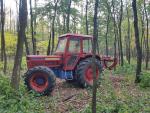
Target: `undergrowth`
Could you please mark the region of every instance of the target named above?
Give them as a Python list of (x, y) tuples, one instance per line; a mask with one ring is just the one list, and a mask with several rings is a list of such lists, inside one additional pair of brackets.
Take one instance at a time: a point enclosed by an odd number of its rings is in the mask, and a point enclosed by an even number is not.
[(1, 74), (0, 75), (0, 113), (44, 113), (43, 109), (43, 105), (38, 98), (35, 97), (34, 94), (29, 94), (21, 83), (20, 88), (18, 91), (15, 92), (11, 87), (10, 84), (10, 79), (7, 77)]

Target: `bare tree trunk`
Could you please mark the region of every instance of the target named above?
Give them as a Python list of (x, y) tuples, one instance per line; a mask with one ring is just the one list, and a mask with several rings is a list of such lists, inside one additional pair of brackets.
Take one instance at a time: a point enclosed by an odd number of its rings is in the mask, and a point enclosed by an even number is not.
[(93, 73), (94, 71), (93, 76), (94, 79), (93, 80), (93, 90), (92, 105), (92, 113), (96, 113), (96, 99), (97, 87), (96, 72), (96, 67), (95, 62), (96, 56), (95, 58), (96, 52), (97, 43), (98, 33), (98, 27), (97, 20), (98, 8), (99, 2), (98, 1), (100, 0), (95, 0), (94, 16), (94, 21), (93, 19), (94, 24), (93, 37), (94, 37), (93, 40), (93, 46), (92, 44), (93, 48), (93, 55), (92, 60), (93, 64), (92, 62), (93, 66), (92, 65), (93, 69)]
[(30, 22), (31, 26), (31, 31), (32, 41), (33, 49), (33, 53), (35, 56), (36, 52), (35, 40), (34, 33), (34, 29), (33, 22), (33, 18), (32, 5), (32, 0), (30, 0), (30, 15), (31, 19), (30, 17), (31, 21), (31, 24)]
[(12, 12), (10, 7), (10, 33), (12, 28), (11, 16)]
[(70, 24), (70, 18), (71, 6), (72, 0), (69, 0), (68, 4), (67, 17), (67, 24), (66, 22), (67, 26), (66, 24), (67, 30), (67, 32), (70, 32), (70, 26), (69, 28)]
[(88, 0), (86, 0), (86, 15), (85, 13), (86, 21), (86, 34), (88, 35), (89, 34), (88, 23)]
[(136, 77), (135, 82), (138, 83), (140, 82), (141, 66), (142, 62), (142, 53), (140, 45), (139, 36), (138, 21), (137, 13), (136, 0), (132, 0), (132, 5), (134, 17), (134, 25), (135, 35), (135, 39), (137, 54), (137, 64), (136, 73)]
[[(107, 22), (107, 26), (105, 36), (105, 44), (106, 48), (105, 53), (106, 51), (106, 56), (108, 56), (108, 33), (110, 20), (110, 14), (109, 9), (107, 9), (108, 11)], [(109, 8), (108, 4), (107, 3), (107, 8)]]
[(114, 33), (114, 58), (118, 57), (117, 56), (117, 32), (118, 34), (117, 27), (116, 23), (117, 25), (116, 20), (116, 18), (115, 20), (116, 16), (115, 13), (114, 0), (112, 0), (113, 14), (111, 12), (111, 16), (113, 19), (113, 25), (114, 31), (113, 29)]
[(3, 72), (6, 73), (7, 65), (7, 58), (6, 54), (5, 41), (4, 27), (5, 25), (5, 17), (4, 6), (3, 8), (4, 5), (3, 0), (1, 0), (1, 60), (3, 61), (4, 59), (4, 65)]
[(67, 15), (63, 14), (63, 33), (66, 33), (66, 16)]
[(30, 55), (30, 53), (28, 43), (26, 35), (24, 39), (26, 50), (26, 54), (29, 55)]
[(48, 44), (47, 55), (48, 55), (52, 54), (50, 53), (51, 47), (51, 32), (50, 30), (50, 35)]
[(146, 61), (146, 69), (148, 69), (149, 59), (150, 58), (149, 53), (149, 38), (148, 40), (149, 34), (149, 25), (148, 14), (147, 13), (145, 0), (144, 1), (144, 7), (146, 19), (147, 24), (145, 25), (147, 25), (147, 29), (146, 40), (146, 58), (145, 63)]
[(19, 88), (20, 75), (19, 73), (21, 65), (21, 63), (23, 52), (23, 48), (24, 40), (26, 36), (25, 34), (25, 30), (27, 25), (27, 0), (20, 0), (19, 9), (19, 29), (18, 36), (17, 47), (15, 59), (14, 64), (12, 76), (11, 80), (11, 84), (12, 88), (15, 88), (13, 89), (18, 90)]
[(128, 27), (127, 38), (128, 36), (127, 41), (127, 53), (126, 51), (127, 55), (127, 60), (130, 65), (130, 56), (131, 58), (130, 51), (130, 47), (131, 49), (130, 44), (131, 44), (130, 35), (130, 23), (129, 10), (127, 6), (126, 7), (127, 13), (128, 23)]
[(55, 28), (54, 24), (55, 26), (55, 21), (57, 10), (57, 8), (58, 0), (56, 0), (54, 9), (54, 13), (52, 23), (52, 45), (51, 52), (52, 54), (54, 50), (54, 46), (56, 46), (54, 44), (55, 32)]
[(122, 67), (124, 63), (123, 60), (123, 54), (122, 41), (122, 32), (121, 34), (122, 30), (122, 27), (121, 29), (122, 25), (122, 21), (123, 9), (123, 4), (122, 0), (121, 1), (120, 13), (120, 17), (119, 20), (120, 18), (119, 23), (119, 38), (120, 50), (119, 48), (120, 52), (121, 61), (121, 65)]
[(144, 57), (142, 56), (145, 56), (144, 48), (142, 47), (145, 45), (144, 41), (145, 43), (144, 39), (145, 41), (145, 30), (144, 19), (145, 21), (144, 15), (144, 11), (142, 11), (141, 18), (142, 31), (141, 44), (142, 58), (143, 61)]

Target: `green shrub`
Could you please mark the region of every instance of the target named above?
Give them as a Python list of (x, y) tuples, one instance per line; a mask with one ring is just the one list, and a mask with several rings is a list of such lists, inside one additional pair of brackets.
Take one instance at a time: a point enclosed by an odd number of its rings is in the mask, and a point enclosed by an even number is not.
[(25, 87), (24, 89), (23, 85), (20, 85), (20, 89), (16, 92), (10, 87), (10, 82), (9, 78), (8, 78), (4, 76), (0, 75), (0, 113), (41, 113), (45, 112), (43, 110), (43, 106), (39, 100), (37, 100), (33, 94), (29, 94), (27, 93)]
[(118, 66), (115, 71), (115, 74), (128, 75), (135, 73), (135, 69), (136, 69), (135, 65), (126, 63), (122, 66)]
[(144, 88), (149, 87), (150, 87), (150, 73), (146, 72), (141, 75), (141, 79), (140, 86)]

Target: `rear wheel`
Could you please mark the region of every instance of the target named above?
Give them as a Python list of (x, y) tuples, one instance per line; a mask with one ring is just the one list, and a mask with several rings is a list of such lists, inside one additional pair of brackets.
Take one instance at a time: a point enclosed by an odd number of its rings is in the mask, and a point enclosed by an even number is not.
[[(93, 86), (93, 75), (92, 62), (92, 58), (88, 58), (80, 62), (78, 66), (77, 67), (76, 73), (77, 75), (77, 80), (80, 86), (84, 88), (88, 86)], [(102, 69), (100, 61), (96, 59), (96, 78), (98, 79), (100, 74), (102, 71)]]
[(55, 76), (52, 70), (46, 67), (42, 66), (38, 66), (28, 70), (25, 74), (25, 85), (27, 85), (27, 88), (30, 90), (32, 90), (43, 95), (47, 95), (51, 93), (54, 88), (55, 84), (55, 80), (56, 80)]

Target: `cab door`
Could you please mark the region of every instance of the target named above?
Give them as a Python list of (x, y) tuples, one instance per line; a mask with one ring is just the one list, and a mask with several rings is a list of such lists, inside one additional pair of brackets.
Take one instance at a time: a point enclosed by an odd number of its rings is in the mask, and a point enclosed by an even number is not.
[(65, 60), (65, 64), (64, 69), (67, 70), (73, 70), (75, 67), (79, 59), (79, 55), (81, 54), (81, 42), (80, 38), (76, 37), (72, 37), (74, 38), (70, 38), (67, 45), (68, 45), (67, 51), (65, 57), (66, 57)]

